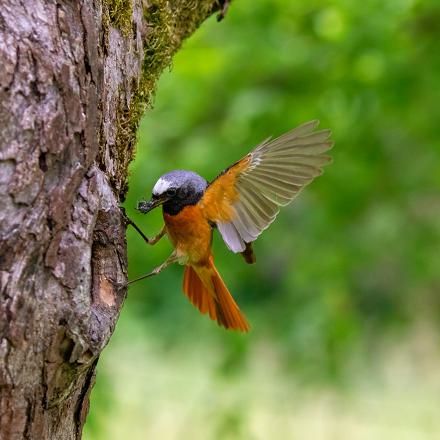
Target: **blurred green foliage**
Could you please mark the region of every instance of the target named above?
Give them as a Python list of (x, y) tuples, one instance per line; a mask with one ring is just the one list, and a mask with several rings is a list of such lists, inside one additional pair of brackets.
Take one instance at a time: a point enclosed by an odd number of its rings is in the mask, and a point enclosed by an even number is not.
[[(135, 212), (136, 201), (150, 196), (152, 186), (160, 175), (175, 168), (192, 169), (209, 180), (269, 135), (277, 135), (311, 119), (320, 118), (322, 128), (331, 128), (336, 145), (332, 152), (334, 163), (296, 199), (295, 203), (282, 210), (273, 225), (255, 243), (257, 265), (246, 266), (240, 257), (229, 252), (217, 236), (214, 251), (219, 271), (254, 328), (246, 336), (225, 332), (192, 307), (181, 292), (182, 267), (170, 267), (158, 277), (131, 286), (113, 343), (120, 347), (137, 342), (136, 348), (142, 351), (142, 341), (152, 345), (166, 363), (173, 362), (176, 351), (176, 370), (183, 352), (202, 361), (206, 352), (216, 358), (208, 363), (217, 380), (246, 377), (256, 358), (264, 365), (268, 358), (254, 354), (261, 345), (270, 346), (285, 381), (290, 376), (303, 383), (345, 383), (356, 357), (374, 367), (377, 352), (384, 340), (404, 341), (419, 322), (437, 323), (440, 309), (440, 55), (440, 5), (437, 0), (366, 0), (359, 2), (352, 0), (278, 0), (254, 2), (236, 0), (222, 24), (211, 18), (185, 45), (175, 58), (173, 69), (162, 76), (158, 86), (154, 110), (147, 112), (141, 126), (136, 159), (131, 167), (130, 190), (125, 205), (128, 213), (149, 236), (158, 231), (163, 221), (159, 211), (143, 216)], [(129, 278), (141, 275), (163, 261), (172, 250), (166, 239), (153, 248), (147, 247), (133, 230), (128, 230)], [(121, 398), (112, 387), (113, 376), (108, 372), (98, 378), (93, 404)], [(240, 413), (232, 412), (218, 427), (217, 438), (241, 438)], [(93, 411), (88, 427), (91, 433), (100, 431)], [(129, 364), (137, 361), (123, 358)]]

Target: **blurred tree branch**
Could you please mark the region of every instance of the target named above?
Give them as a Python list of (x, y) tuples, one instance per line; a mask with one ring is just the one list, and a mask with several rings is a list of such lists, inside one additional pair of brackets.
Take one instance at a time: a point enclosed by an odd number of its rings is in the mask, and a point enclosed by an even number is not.
[(5, 0), (0, 11), (0, 182), (1, 189), (0, 262), (1, 325), (0, 342), (0, 439), (80, 439), (87, 411), (98, 358), (111, 336), (125, 295), (116, 287), (126, 281), (126, 253), (125, 228), (119, 207), (127, 189), (127, 167), (133, 156), (139, 119), (151, 101), (157, 79), (185, 38), (195, 31), (203, 20), (219, 9), (224, 13), (224, 3), (213, 0), (116, 0), (61, 2), (38, 0)]

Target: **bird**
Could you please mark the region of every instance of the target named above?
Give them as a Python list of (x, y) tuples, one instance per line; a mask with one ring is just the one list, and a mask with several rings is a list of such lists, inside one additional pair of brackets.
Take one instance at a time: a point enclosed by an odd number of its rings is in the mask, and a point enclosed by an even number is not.
[(252, 244), (275, 219), (281, 207), (290, 203), (306, 185), (323, 172), (323, 167), (332, 161), (331, 157), (325, 154), (333, 145), (330, 130), (315, 130), (320, 122), (314, 119), (274, 139), (268, 137), (249, 153), (223, 171), (211, 182), (192, 171), (174, 170), (161, 176), (153, 187), (151, 199), (138, 201), (137, 210), (145, 214), (162, 205), (164, 225), (159, 234), (149, 239), (133, 222), (129, 221), (150, 245), (156, 244), (165, 234), (169, 237), (174, 249), (166, 261), (149, 273), (130, 282), (137, 281), (159, 273), (170, 264), (177, 263), (185, 266), (183, 280), (183, 291), (190, 301), (202, 314), (206, 314), (224, 328), (244, 332), (250, 329), (249, 323), (232, 296), (215, 266), (211, 249), (213, 232), (216, 228), (229, 250), (242, 255), (246, 263), (253, 264), (256, 260)]

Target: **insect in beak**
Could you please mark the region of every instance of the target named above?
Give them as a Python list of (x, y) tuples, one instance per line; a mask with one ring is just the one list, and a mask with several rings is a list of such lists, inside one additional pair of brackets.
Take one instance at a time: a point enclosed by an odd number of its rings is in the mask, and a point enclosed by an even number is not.
[(166, 197), (160, 196), (162, 197), (153, 197), (151, 200), (147, 201), (143, 200), (138, 202), (137, 209), (140, 212), (145, 214), (167, 201)]

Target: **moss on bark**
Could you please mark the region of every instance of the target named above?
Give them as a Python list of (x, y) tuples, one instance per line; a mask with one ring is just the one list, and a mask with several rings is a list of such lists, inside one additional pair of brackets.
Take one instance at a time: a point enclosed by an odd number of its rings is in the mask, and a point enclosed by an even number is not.
[[(114, 154), (118, 159), (123, 176), (119, 176), (123, 195), (127, 188), (127, 170), (129, 162), (134, 159), (139, 122), (145, 110), (152, 105), (156, 83), (162, 71), (171, 65), (172, 58), (187, 37), (191, 35), (206, 18), (220, 7), (220, 2), (213, 0), (152, 0), (143, 2), (143, 17), (147, 31), (143, 39), (143, 57), (140, 77), (137, 83), (133, 86), (131, 95), (127, 100), (128, 104), (118, 112), (116, 141), (114, 147)], [(107, 0), (110, 24), (118, 28), (125, 37), (129, 38), (132, 10), (133, 6), (130, 0)]]
[(130, 33), (132, 24), (132, 20), (133, 8), (132, 0), (107, 0), (107, 4), (108, 8), (110, 23), (116, 27), (121, 31), (123, 35), (127, 37)]

